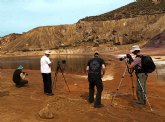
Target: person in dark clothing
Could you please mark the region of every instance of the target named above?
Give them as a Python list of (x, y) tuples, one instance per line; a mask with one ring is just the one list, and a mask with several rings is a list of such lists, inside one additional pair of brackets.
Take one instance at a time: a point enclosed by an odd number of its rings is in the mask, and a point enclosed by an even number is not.
[(23, 67), (21, 65), (19, 66), (18, 67), (14, 72), (13, 75), (13, 82), (15, 83), (16, 87), (22, 87), (26, 85), (27, 83), (28, 85), (28, 80), (25, 80), (25, 78), (28, 74), (22, 71)]
[[(88, 61), (88, 63), (86, 69), (88, 73), (89, 89), (89, 96), (88, 101), (89, 103), (93, 103), (94, 102), (94, 107), (97, 108), (101, 107), (102, 106), (101, 101), (101, 95), (103, 90), (103, 86), (102, 79), (101, 79), (105, 73), (105, 63), (103, 59), (99, 57), (99, 56), (98, 52), (95, 52), (94, 57)], [(97, 91), (95, 102), (94, 99), (94, 88), (96, 85)]]

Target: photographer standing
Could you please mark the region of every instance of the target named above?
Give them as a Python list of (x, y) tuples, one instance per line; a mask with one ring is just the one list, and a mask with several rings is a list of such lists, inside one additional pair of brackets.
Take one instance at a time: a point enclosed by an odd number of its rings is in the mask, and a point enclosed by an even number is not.
[(45, 50), (45, 55), (43, 56), (42, 57), (40, 61), (41, 69), (42, 76), (43, 80), (44, 88), (44, 93), (49, 96), (55, 95), (52, 93), (52, 86), (51, 71), (51, 62), (49, 58), (49, 57), (51, 53), (48, 49), (46, 52)]
[(16, 87), (19, 87), (17, 88), (25, 86), (25, 84), (28, 84), (28, 80), (25, 80), (25, 78), (28, 74), (22, 71), (23, 67), (21, 64), (19, 67), (18, 65), (18, 68), (14, 71), (13, 76), (13, 82), (15, 83)]
[(146, 97), (145, 99), (146, 91), (146, 85), (147, 75), (143, 70), (142, 66), (142, 62), (141, 58), (140, 51), (141, 50), (138, 45), (132, 46), (132, 49), (130, 50), (135, 56), (136, 54), (136, 57), (130, 65), (128, 63), (128, 67), (130, 68), (134, 68), (135, 70), (136, 78), (137, 76), (136, 86), (137, 102), (138, 104), (145, 105), (146, 103)]
[[(92, 103), (94, 102), (94, 106), (96, 108), (102, 107), (101, 100), (101, 95), (103, 90), (103, 86), (102, 79), (101, 79), (105, 73), (105, 63), (103, 59), (99, 57), (99, 56), (98, 52), (95, 52), (94, 55), (94, 57), (88, 61), (88, 63), (86, 69), (88, 73), (89, 89), (89, 95), (88, 102), (91, 103)], [(95, 102), (94, 101), (94, 92), (94, 88), (96, 85), (97, 91)]]

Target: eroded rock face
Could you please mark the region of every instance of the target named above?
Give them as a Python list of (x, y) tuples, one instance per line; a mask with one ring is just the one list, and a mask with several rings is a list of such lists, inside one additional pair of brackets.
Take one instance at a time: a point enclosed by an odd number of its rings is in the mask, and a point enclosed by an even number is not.
[(1, 48), (5, 46), (11, 42), (15, 40), (21, 36), (21, 34), (17, 34), (13, 33), (14, 34), (10, 34), (0, 38), (0, 46)]
[(123, 44), (126, 43), (130, 43), (137, 40), (150, 39), (157, 34), (161, 32), (165, 29), (165, 24), (164, 22), (165, 18), (165, 14), (159, 14), (155, 15), (146, 15), (133, 18), (116, 20), (104, 21), (93, 21), (89, 22), (85, 21), (81, 21), (78, 23), (69, 25), (51, 26), (39, 27), (31, 30), (25, 33), (15, 40), (10, 43), (10, 44), (6, 46), (1, 50), (14, 51), (22, 51), (37, 50), (52, 49), (56, 49), (66, 47), (73, 47), (81, 45), (85, 45), (87, 46), (91, 45), (93, 46), (97, 44), (98, 45), (102, 43), (119, 43)]
[(157, 35), (150, 40), (145, 46), (146, 47), (153, 47), (158, 48), (165, 47), (165, 29), (163, 32)]
[[(80, 46), (84, 46), (97, 47), (101, 44), (108, 44), (111, 46), (121, 44), (127, 44), (137, 42), (143, 40), (148, 40), (161, 32), (165, 29), (165, 0), (136, 0), (136, 2), (133, 2), (127, 5), (112, 11), (96, 16), (92, 16), (81, 19), (75, 24), (67, 25), (51, 26), (47, 26), (35, 28), (23, 34), (17, 38), (12, 37), (11, 39), (9, 38), (9, 44), (7, 43), (1, 48), (4, 53), (8, 52), (22, 51), (26, 52), (27, 51), (35, 51), (49, 49), (56, 49), (63, 48), (63, 49), (76, 47)], [(8, 42), (3, 40), (1, 43)], [(158, 4), (152, 4), (156, 2)], [(9, 36), (5, 38), (11, 37)]]

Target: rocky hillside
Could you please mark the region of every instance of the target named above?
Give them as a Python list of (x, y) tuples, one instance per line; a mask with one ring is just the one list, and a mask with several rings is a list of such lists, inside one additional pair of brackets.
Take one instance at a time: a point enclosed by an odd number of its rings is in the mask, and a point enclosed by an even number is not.
[(14, 34), (10, 34), (3, 37), (0, 37), (0, 48), (4, 47), (5, 46), (9, 43), (17, 39), (22, 35), (20, 34), (12, 33)]
[(149, 47), (155, 47), (156, 48), (165, 47), (165, 29), (163, 32), (157, 35), (150, 40), (150, 41), (144, 46), (148, 48)]
[[(165, 12), (164, 10), (165, 6), (164, 2), (160, 4), (149, 3), (149, 8), (143, 12), (141, 6), (139, 2), (135, 3), (135, 2), (111, 12), (102, 15), (106, 15), (110, 18), (103, 20), (101, 15), (99, 16), (99, 20), (95, 19), (90, 21), (86, 18), (79, 21), (78, 23), (70, 25), (48, 26), (41, 27), (35, 28), (25, 33), (21, 36), (9, 44), (2, 48), (2, 50), (14, 52), (12, 51), (30, 51), (35, 50), (56, 49), (63, 48), (84, 47), (88, 46), (89, 47), (97, 47), (102, 44), (105, 44), (110, 47), (114, 45), (126, 44), (131, 43), (137, 42), (143, 40), (148, 40), (165, 30)], [(126, 12), (131, 13), (129, 17), (123, 16), (121, 18), (115, 17), (121, 14), (121, 10)], [(144, 13), (148, 11), (147, 10), (151, 11), (148, 13)], [(151, 5), (154, 7), (151, 9)], [(136, 8), (137, 14), (135, 11)], [(115, 15), (111, 16), (108, 15)]]
[(155, 2), (152, 2), (152, 0), (136, 0), (139, 2), (134, 2), (120, 8), (115, 10), (101, 15), (95, 16), (86, 17), (86, 18), (79, 20), (82, 21), (102, 21), (117, 20), (125, 18), (130, 18), (146, 15), (151, 15), (165, 13), (165, 1), (163, 0), (156, 4)]

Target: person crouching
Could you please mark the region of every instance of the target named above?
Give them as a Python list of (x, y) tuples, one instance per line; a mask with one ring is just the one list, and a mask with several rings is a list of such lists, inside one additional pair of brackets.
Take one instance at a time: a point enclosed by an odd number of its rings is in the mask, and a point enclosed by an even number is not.
[(14, 71), (13, 76), (13, 82), (15, 83), (16, 87), (19, 87), (17, 88), (21, 87), (26, 86), (24, 85), (28, 84), (28, 80), (25, 79), (25, 78), (28, 74), (22, 71), (23, 67), (21, 64), (19, 67), (18, 65), (18, 68)]

